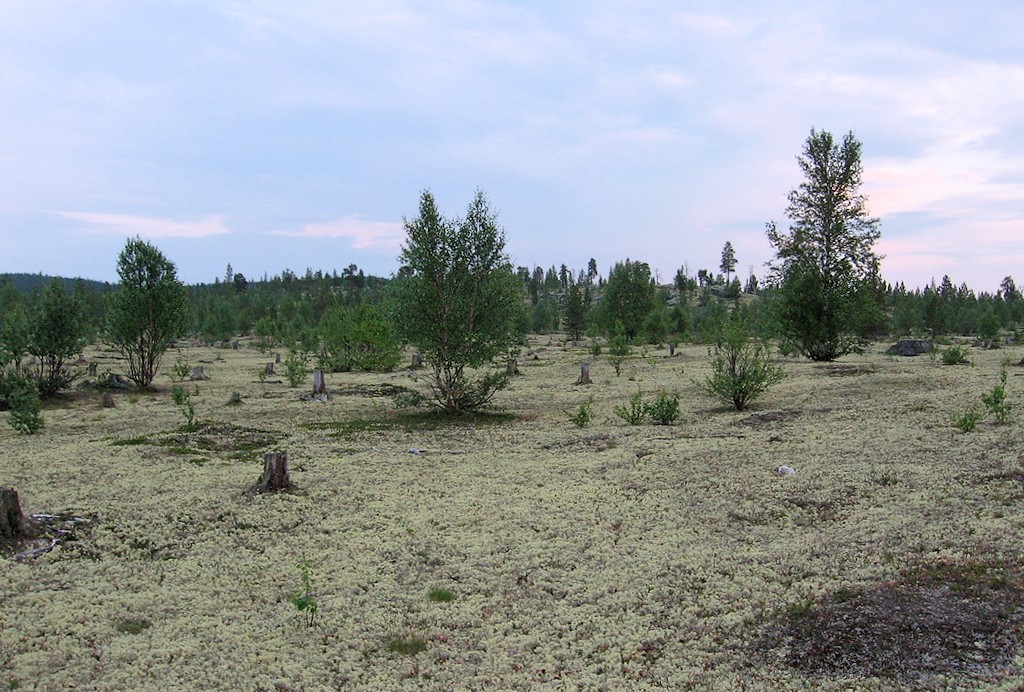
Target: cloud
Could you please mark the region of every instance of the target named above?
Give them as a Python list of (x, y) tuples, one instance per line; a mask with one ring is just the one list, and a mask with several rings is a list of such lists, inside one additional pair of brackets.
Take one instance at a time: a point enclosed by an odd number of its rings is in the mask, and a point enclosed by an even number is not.
[(225, 226), (222, 218), (218, 216), (210, 216), (198, 221), (186, 222), (122, 214), (111, 214), (87, 212), (56, 212), (58, 215), (89, 224), (94, 231), (122, 235), (135, 235), (145, 238), (199, 238), (230, 233), (229, 229)]
[(273, 235), (298, 238), (315, 239), (350, 238), (354, 249), (377, 249), (398, 250), (405, 236), (404, 224), (397, 222), (385, 222), (371, 221), (358, 217), (347, 217), (332, 222), (308, 224), (298, 231), (272, 231)]

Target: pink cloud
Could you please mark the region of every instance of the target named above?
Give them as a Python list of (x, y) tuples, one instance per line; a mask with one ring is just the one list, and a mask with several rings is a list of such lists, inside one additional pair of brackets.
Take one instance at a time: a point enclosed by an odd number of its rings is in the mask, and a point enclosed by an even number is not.
[(382, 222), (370, 221), (356, 217), (347, 217), (333, 222), (308, 224), (298, 231), (274, 231), (275, 235), (304, 238), (350, 238), (354, 249), (399, 249), (405, 237), (404, 224), (396, 222)]
[(197, 238), (230, 233), (220, 216), (210, 216), (199, 221), (185, 222), (131, 215), (84, 212), (55, 212), (61, 216), (90, 224), (94, 231), (133, 236), (137, 235), (144, 238), (164, 238), (168, 237)]

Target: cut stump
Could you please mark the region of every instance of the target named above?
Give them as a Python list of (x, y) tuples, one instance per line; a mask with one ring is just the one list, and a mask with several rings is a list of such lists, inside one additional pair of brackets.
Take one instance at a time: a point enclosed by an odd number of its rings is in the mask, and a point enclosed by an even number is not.
[(0, 538), (12, 539), (22, 537), (24, 530), (24, 520), (17, 491), (8, 487), (0, 487)]
[(292, 485), (290, 480), (287, 453), (283, 452), (264, 453), (264, 469), (258, 489), (261, 492), (277, 492), (289, 489)]
[(588, 385), (592, 384), (590, 376), (590, 362), (582, 362), (581, 365), (581, 373), (579, 378), (576, 382), (577, 385)]

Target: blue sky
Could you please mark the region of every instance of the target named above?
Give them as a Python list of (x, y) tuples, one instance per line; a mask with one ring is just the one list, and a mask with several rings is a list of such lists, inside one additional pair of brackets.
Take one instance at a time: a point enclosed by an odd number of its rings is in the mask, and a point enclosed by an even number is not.
[(741, 275), (762, 274), (772, 252), (763, 231), (766, 220), (785, 224), (786, 194), (801, 181), (796, 159), (812, 127), (842, 135), (851, 129), (863, 143), (864, 187), (870, 212), (881, 219), (884, 278), (918, 287), (945, 274), (978, 290), (995, 291), (1006, 274), (1024, 282), (1024, 5), (1017, 1), (847, 2), (597, 0), (584, 2), (224, 0), (0, 0), (0, 269), (115, 280), (117, 253), (136, 233), (162, 248), (188, 283), (221, 278), (228, 263), (248, 277), (357, 265), (369, 274), (388, 275), (396, 270), (404, 217), (415, 216), (421, 191), (430, 188), (446, 215), (461, 214), (479, 187), (498, 211), (514, 264), (584, 268), (592, 256), (602, 273), (625, 257), (649, 262), (666, 282), (680, 266), (717, 269), (724, 242), (733, 242)]

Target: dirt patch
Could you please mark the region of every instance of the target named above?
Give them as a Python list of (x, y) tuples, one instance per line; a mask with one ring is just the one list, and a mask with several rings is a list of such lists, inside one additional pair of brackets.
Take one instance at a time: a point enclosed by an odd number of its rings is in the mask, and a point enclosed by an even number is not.
[(786, 422), (794, 420), (800, 416), (803, 412), (795, 410), (774, 410), (755, 413), (737, 421), (736, 425), (759, 426), (771, 423)]
[(981, 563), (967, 564), (938, 563), (917, 568), (899, 580), (856, 589), (842, 589), (821, 602), (808, 602), (790, 608), (781, 625), (768, 636), (787, 646), (786, 664), (807, 674), (832, 678), (855, 676), (889, 678), (902, 684), (920, 683), (937, 674), (967, 674), (983, 677), (1004, 675), (1023, 639), (1022, 634), (1024, 596), (1020, 570), (1005, 565)]

